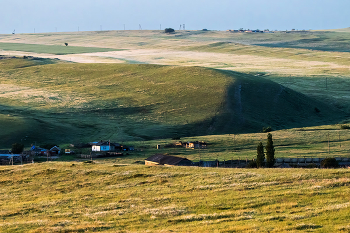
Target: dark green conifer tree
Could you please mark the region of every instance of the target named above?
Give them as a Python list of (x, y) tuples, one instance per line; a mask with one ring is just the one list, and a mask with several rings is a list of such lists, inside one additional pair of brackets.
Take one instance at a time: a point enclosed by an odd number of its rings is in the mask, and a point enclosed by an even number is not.
[(257, 161), (257, 167), (260, 168), (260, 167), (264, 167), (264, 162), (265, 164), (264, 159), (265, 161), (264, 147), (262, 143), (263, 142), (260, 142), (257, 147), (257, 158), (256, 163)]
[(275, 162), (274, 154), (275, 156), (275, 151), (273, 143), (272, 136), (270, 133), (268, 133), (267, 138), (267, 143), (265, 147), (266, 151), (266, 166), (269, 167), (273, 167), (273, 166)]
[(11, 152), (14, 154), (19, 154), (23, 152), (24, 146), (23, 144), (18, 143), (14, 143), (13, 145), (12, 143), (12, 148)]

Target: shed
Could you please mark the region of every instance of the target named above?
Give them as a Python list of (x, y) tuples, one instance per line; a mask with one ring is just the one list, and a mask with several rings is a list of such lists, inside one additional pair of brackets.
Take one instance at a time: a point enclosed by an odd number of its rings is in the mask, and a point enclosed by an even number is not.
[(205, 142), (193, 141), (195, 142), (187, 142), (186, 144), (186, 148), (197, 149), (206, 149), (207, 147), (207, 143)]
[(56, 155), (60, 154), (61, 149), (57, 146), (52, 147), (49, 151), (49, 154), (52, 155)]
[(154, 166), (160, 165), (171, 166), (191, 166), (193, 162), (185, 158), (173, 156), (166, 155), (160, 154), (156, 154), (150, 157), (145, 160), (145, 165)]

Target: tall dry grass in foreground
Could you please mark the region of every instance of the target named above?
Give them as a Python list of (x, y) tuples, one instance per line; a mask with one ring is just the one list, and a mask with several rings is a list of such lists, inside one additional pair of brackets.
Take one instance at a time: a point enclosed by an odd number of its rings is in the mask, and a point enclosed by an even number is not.
[(90, 164), (74, 162), (64, 163), (54, 162), (21, 166), (8, 166), (0, 168), (1, 177), (0, 202), (0, 232), (97, 232), (113, 232), (120, 231), (131, 232), (168, 232), (172, 231), (179, 232), (279, 232), (296, 231), (349, 232), (350, 228), (348, 221), (350, 213), (349, 191), (350, 179), (350, 170), (346, 169), (326, 170), (310, 169), (218, 169), (175, 167), (122, 166), (114, 164)]

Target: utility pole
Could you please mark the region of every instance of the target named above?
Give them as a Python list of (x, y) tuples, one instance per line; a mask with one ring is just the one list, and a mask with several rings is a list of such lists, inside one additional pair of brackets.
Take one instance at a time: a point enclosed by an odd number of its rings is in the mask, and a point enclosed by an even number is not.
[(199, 166), (200, 168), (201, 158), (201, 148), (199, 146)]
[(142, 30), (141, 24), (139, 24), (139, 30)]
[(183, 30), (185, 30), (185, 24), (183, 24)]
[(328, 135), (328, 154), (330, 154), (330, 141), (329, 132)]

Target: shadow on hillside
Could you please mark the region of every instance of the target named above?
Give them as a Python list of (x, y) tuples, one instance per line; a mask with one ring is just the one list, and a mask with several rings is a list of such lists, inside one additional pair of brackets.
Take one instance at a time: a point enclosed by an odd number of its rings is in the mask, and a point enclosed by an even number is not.
[[(58, 112), (51, 110), (45, 111), (7, 106), (0, 106), (1, 113), (19, 116), (24, 119), (26, 127), (13, 129), (13, 132), (7, 135), (2, 134), (2, 139), (0, 146), (6, 148), (10, 147), (12, 143), (19, 142), (25, 137), (27, 146), (35, 142), (39, 143), (43, 142), (68, 143), (72, 141), (105, 140), (110, 139), (121, 140), (147, 140), (163, 138), (176, 138), (214, 134), (249, 133), (261, 132), (263, 127), (271, 126), (274, 130), (330, 124), (337, 123), (342, 120), (346, 119), (346, 114), (339, 109), (309, 97), (277, 83), (261, 77), (237, 72), (215, 70), (235, 79), (232, 85), (228, 87), (226, 99), (216, 116), (200, 122), (177, 125), (160, 124), (156, 119), (148, 118), (149, 114), (154, 110), (156, 106), (128, 107), (102, 105), (101, 109), (96, 108), (70, 109)], [(0, 127), (6, 127), (2, 121)]]
[(219, 71), (231, 76), (236, 80), (228, 89), (226, 99), (224, 106), (215, 117), (201, 122), (173, 126), (163, 125), (152, 125), (141, 130), (133, 130), (129, 132), (134, 136), (147, 140), (159, 138), (177, 138), (181, 137), (214, 134), (247, 133), (254, 133), (261, 132), (263, 127), (271, 126), (274, 130), (314, 126), (337, 123), (347, 118), (346, 114), (337, 108), (314, 99), (277, 83), (257, 76), (230, 71)]
[(346, 118), (346, 114), (333, 106), (326, 104), (270, 80), (256, 76), (229, 71), (220, 71), (222, 72), (229, 73), (236, 78), (236, 82), (228, 88), (225, 111), (221, 115), (216, 117), (215, 133), (239, 133), (260, 132), (263, 127), (271, 126), (274, 130), (300, 127), (313, 126), (336, 123)]

